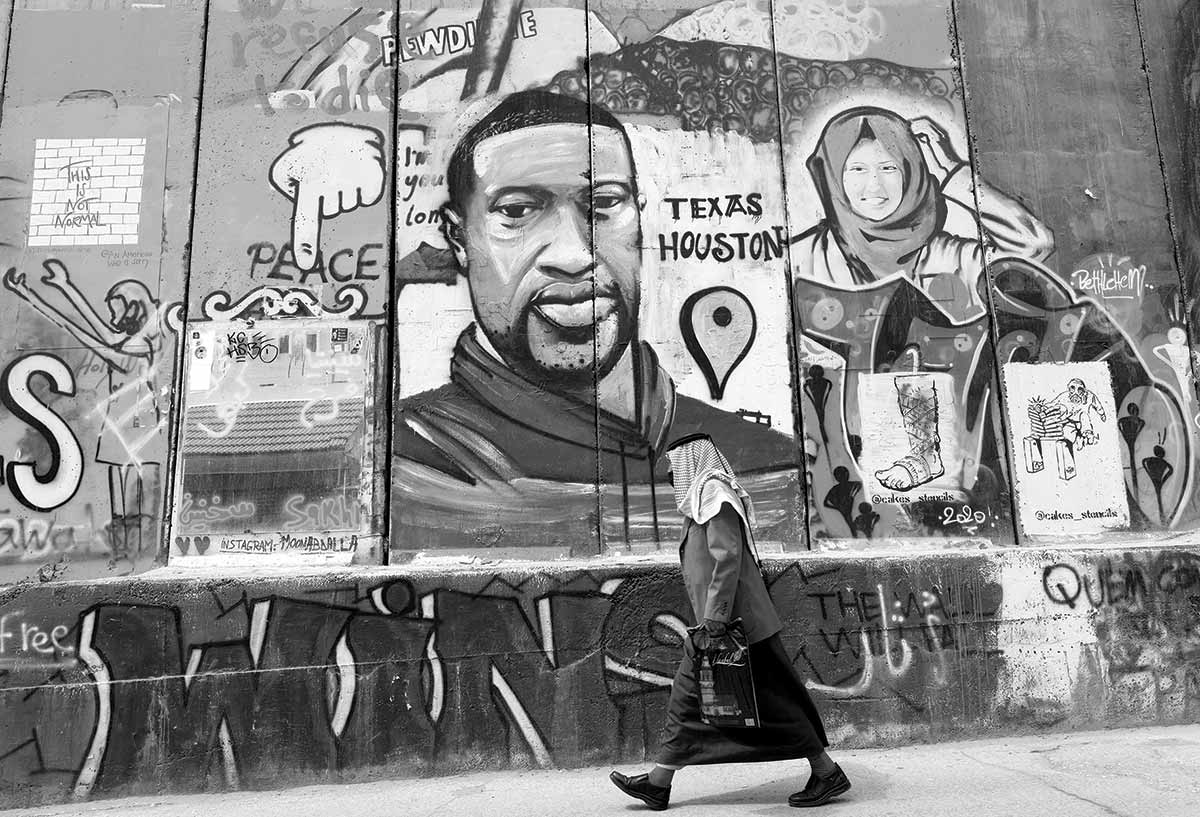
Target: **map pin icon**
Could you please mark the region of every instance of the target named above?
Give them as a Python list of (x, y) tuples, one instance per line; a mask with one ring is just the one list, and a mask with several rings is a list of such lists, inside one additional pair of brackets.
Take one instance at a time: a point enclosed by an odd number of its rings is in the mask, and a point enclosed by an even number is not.
[(734, 370), (748, 354), (756, 335), (756, 317), (752, 304), (743, 294), (730, 287), (718, 286), (698, 291), (687, 298), (681, 310), (680, 327), (687, 349), (700, 366), (709, 386), (711, 397), (715, 400), (722, 399), (727, 381)]

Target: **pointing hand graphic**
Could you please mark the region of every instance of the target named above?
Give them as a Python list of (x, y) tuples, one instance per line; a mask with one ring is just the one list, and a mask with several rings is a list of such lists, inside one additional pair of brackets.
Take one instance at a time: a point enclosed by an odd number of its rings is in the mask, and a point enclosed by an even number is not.
[(382, 133), (374, 128), (340, 123), (323, 123), (301, 129), (291, 136), (289, 146), (272, 164), (269, 175), (272, 186), (293, 202), (292, 247), (297, 267), (308, 272), (315, 266), (320, 247), (321, 220), (352, 211), (361, 206), (372, 206), (382, 199), (386, 171)]

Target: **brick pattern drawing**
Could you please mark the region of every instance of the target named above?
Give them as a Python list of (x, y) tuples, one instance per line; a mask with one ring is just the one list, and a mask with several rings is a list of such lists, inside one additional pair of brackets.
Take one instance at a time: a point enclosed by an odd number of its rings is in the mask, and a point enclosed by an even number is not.
[(77, 139), (40, 139), (35, 141), (35, 158), (28, 246), (67, 246), (137, 244), (146, 144), (146, 138), (81, 138)]

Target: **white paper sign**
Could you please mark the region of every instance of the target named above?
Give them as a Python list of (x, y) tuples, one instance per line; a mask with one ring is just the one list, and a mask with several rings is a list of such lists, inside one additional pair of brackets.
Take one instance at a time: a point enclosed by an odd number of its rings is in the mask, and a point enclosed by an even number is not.
[(1018, 516), (1022, 529), (1029, 534), (1083, 534), (1128, 527), (1129, 514), (1121, 454), (1121, 441), (1110, 372), (1105, 361), (1052, 364), (1007, 363), (1003, 366), (1012, 469), (1016, 491)]
[(959, 450), (959, 420), (954, 402), (954, 380), (948, 373), (866, 373), (859, 376), (858, 393), (863, 444), (860, 461), (872, 502), (905, 503), (926, 501), (954, 502), (962, 500), (962, 454)]

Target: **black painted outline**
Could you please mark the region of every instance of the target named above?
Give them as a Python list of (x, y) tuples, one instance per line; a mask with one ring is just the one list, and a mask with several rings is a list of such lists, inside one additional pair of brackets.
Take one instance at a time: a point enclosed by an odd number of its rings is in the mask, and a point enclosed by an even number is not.
[[(686, 346), (693, 359), (697, 361), (708, 384), (712, 400), (723, 400), (725, 387), (731, 374), (747, 356), (757, 336), (757, 317), (752, 302), (745, 295), (735, 288), (727, 286), (714, 286), (695, 292), (685, 300), (680, 312), (680, 330)], [(730, 365), (724, 377), (719, 380), (707, 356), (701, 348), (691, 320), (696, 304), (703, 298), (718, 292), (729, 292), (744, 300), (750, 310), (751, 326), (749, 338), (740, 354)]]

